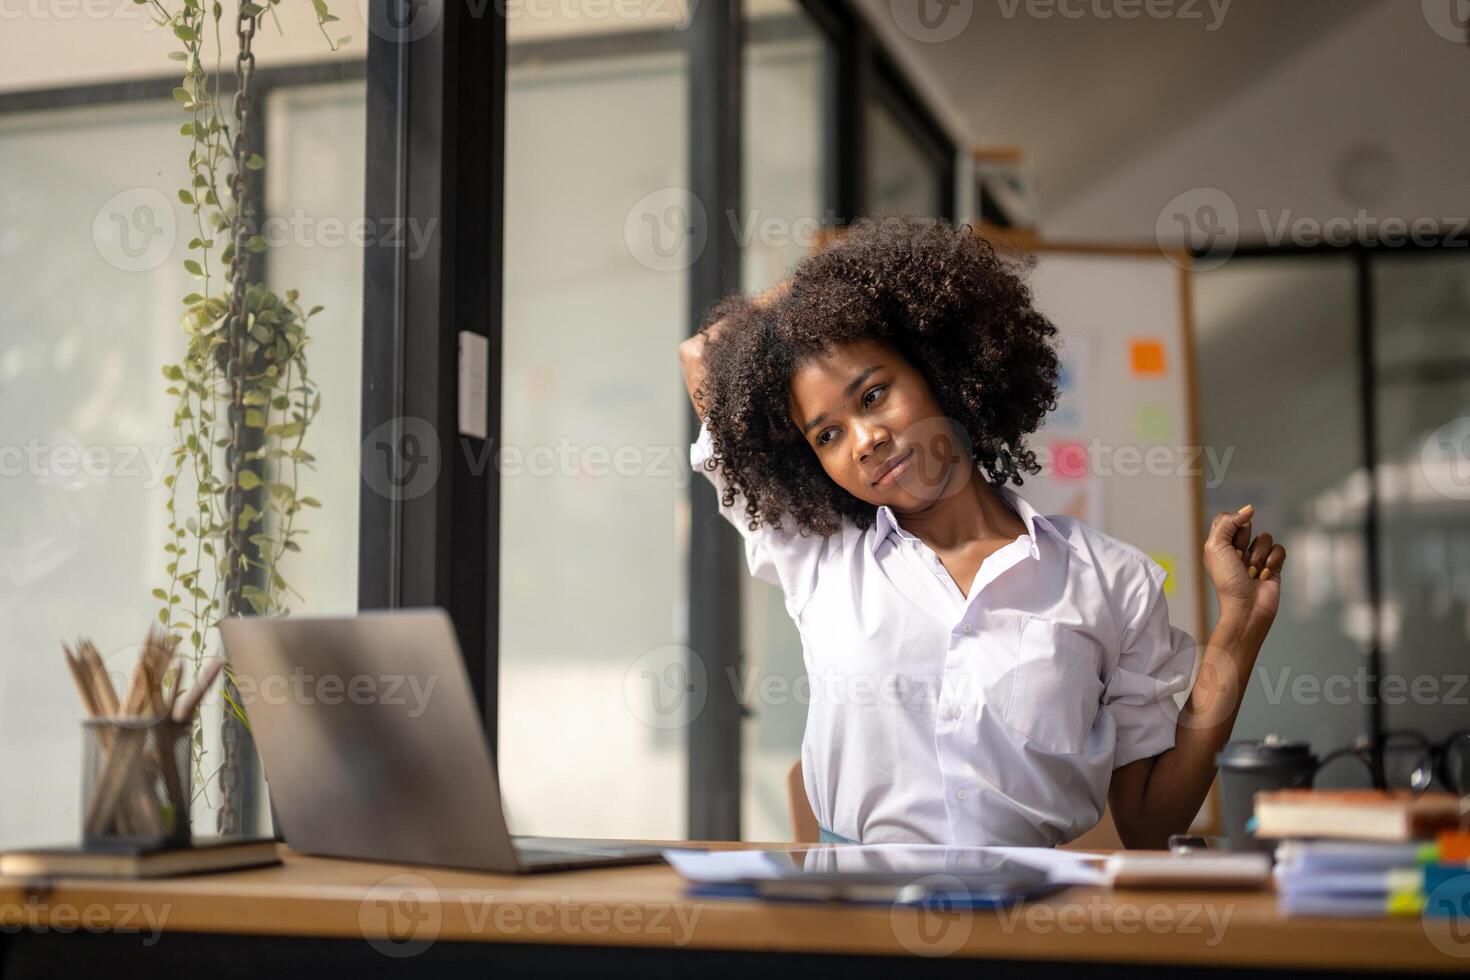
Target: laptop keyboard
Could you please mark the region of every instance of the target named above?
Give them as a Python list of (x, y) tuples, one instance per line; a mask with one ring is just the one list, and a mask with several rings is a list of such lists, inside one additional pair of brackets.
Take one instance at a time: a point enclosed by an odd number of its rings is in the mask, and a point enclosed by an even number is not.
[(540, 864), (658, 854), (660, 849), (646, 845), (608, 841), (582, 840), (571, 838), (513, 837), (518, 859), (527, 864)]

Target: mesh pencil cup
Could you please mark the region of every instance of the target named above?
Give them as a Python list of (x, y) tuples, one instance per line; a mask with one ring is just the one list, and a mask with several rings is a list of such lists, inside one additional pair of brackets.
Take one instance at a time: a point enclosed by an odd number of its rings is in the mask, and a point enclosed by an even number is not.
[(166, 717), (94, 718), (83, 721), (82, 836), (84, 846), (102, 848), (121, 845), (152, 847), (188, 846), (191, 839), (189, 815), (191, 760), (188, 727)]

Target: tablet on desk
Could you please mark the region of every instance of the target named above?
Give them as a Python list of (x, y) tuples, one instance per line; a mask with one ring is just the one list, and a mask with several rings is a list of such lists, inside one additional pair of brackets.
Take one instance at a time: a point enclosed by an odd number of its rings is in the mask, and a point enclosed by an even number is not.
[(835, 901), (928, 905), (942, 902), (952, 906), (993, 907), (1055, 893), (1070, 884), (1043, 869), (982, 848), (892, 844), (825, 846), (785, 850), (754, 850), (717, 852), (669, 851), (664, 856), (691, 884), (690, 893), (704, 897), (741, 897), (807, 901)]

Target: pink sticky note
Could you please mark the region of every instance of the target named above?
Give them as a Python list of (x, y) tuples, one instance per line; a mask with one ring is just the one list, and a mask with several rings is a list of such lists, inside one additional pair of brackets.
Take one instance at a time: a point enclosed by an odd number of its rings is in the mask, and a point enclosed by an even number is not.
[(1086, 477), (1089, 471), (1089, 463), (1086, 444), (1080, 441), (1071, 440), (1052, 442), (1051, 449), (1054, 472), (1059, 479), (1076, 479)]

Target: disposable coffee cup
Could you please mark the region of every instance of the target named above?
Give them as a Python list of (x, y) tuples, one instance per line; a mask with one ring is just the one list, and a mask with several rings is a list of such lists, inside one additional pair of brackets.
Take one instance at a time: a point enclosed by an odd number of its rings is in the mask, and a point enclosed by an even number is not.
[(1276, 841), (1258, 838), (1251, 833), (1255, 796), (1258, 792), (1309, 786), (1317, 766), (1317, 758), (1306, 743), (1284, 741), (1272, 734), (1259, 741), (1230, 742), (1216, 758), (1220, 773), (1222, 829), (1232, 851), (1271, 853)]

